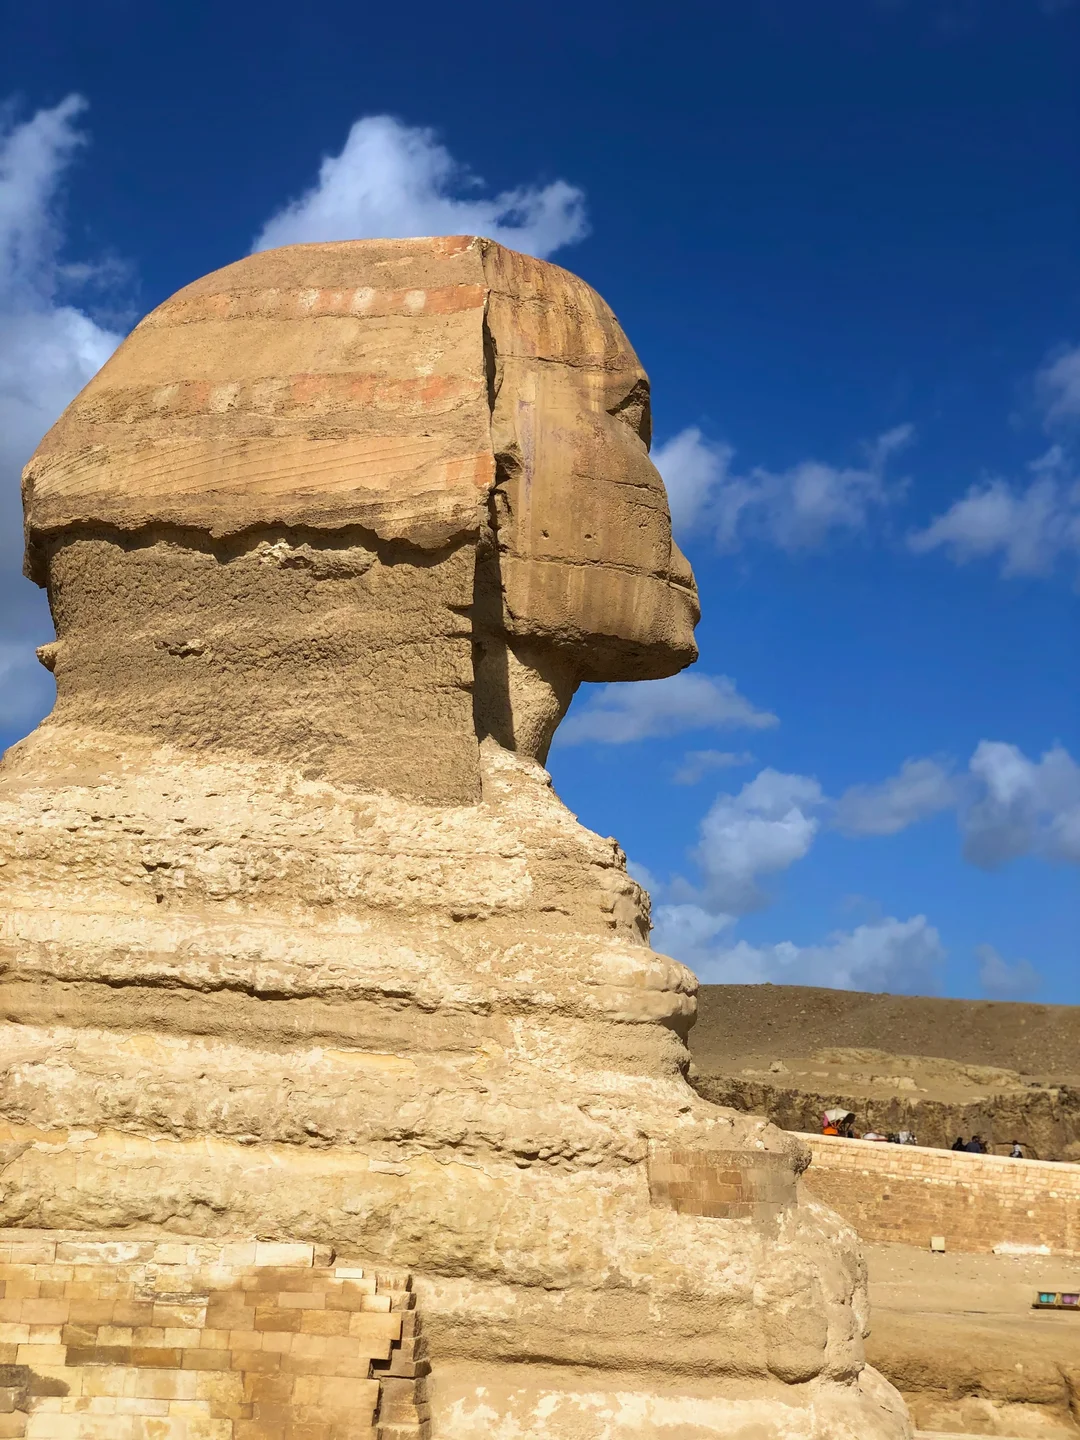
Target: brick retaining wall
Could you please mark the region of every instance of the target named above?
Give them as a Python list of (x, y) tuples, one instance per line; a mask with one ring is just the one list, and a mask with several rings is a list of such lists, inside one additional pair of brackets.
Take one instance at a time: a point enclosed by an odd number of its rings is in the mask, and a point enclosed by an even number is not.
[(0, 1230), (0, 1436), (39, 1440), (316, 1440), (422, 1440), (428, 1430), (422, 1346), (410, 1277), (404, 1272), (372, 1271), (336, 1263), (330, 1249), (306, 1244), (134, 1238)]
[(986, 1254), (999, 1244), (1045, 1245), (1058, 1254), (1080, 1254), (1080, 1165), (1021, 1160), (806, 1134), (814, 1159), (805, 1177), (808, 1188), (845, 1218), (865, 1241), (929, 1245), (931, 1235), (943, 1235), (949, 1250)]

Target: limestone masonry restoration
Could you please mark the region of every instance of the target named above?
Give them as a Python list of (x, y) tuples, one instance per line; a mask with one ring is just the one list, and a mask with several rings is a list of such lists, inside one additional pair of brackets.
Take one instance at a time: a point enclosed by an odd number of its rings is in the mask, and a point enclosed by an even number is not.
[[(27, 572), (48, 589), (57, 638), (39, 652), (57, 679), (56, 709), (0, 766), (0, 1226), (7, 1227), (2, 1433), (129, 1440), (321, 1440), (428, 1433), (446, 1440), (901, 1440), (912, 1433), (903, 1401), (864, 1361), (866, 1278), (852, 1229), (801, 1186), (809, 1149), (764, 1121), (709, 1104), (685, 1082), (696, 979), (648, 946), (648, 904), (615, 842), (587, 832), (557, 800), (542, 762), (578, 683), (663, 677), (695, 659), (696, 591), (651, 460), (648, 379), (608, 307), (567, 272), (471, 237), (298, 246), (253, 256), (193, 284), (147, 316), (47, 436), (24, 474)], [(298, 1273), (247, 1256), (254, 1240), (297, 1247)]]

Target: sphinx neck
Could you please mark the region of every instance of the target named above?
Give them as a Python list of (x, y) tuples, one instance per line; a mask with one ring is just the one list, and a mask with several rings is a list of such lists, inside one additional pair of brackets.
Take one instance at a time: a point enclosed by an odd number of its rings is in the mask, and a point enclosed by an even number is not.
[(198, 536), (78, 536), (56, 546), (49, 558), (48, 589), (58, 637), (49, 657), (59, 687), (54, 720), (192, 751), (202, 759), (217, 753), (282, 764), (309, 778), (329, 778), (336, 784), (438, 804), (477, 804), (481, 793), (478, 742), (473, 718), (472, 547), (466, 544), (434, 554), (372, 548), (359, 536), (316, 537), (314, 541), (267, 532), (225, 543)]

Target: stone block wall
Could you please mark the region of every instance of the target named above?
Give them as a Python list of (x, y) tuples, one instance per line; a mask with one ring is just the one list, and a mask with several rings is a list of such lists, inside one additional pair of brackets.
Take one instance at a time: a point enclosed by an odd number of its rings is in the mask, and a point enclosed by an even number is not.
[(1058, 1254), (1080, 1254), (1080, 1165), (1021, 1160), (806, 1134), (814, 1159), (804, 1181), (810, 1190), (844, 1217), (866, 1242), (896, 1242), (928, 1247), (932, 1235), (944, 1236), (948, 1250), (987, 1254), (1000, 1244), (1045, 1245)]
[(762, 1152), (659, 1147), (654, 1145), (650, 1150), (648, 1165), (650, 1199), (653, 1204), (685, 1213), (728, 1219), (741, 1218), (768, 1220), (796, 1202), (795, 1176), (788, 1156)]
[(34, 1440), (421, 1440), (428, 1430), (423, 1351), (409, 1275), (337, 1263), (328, 1249), (307, 1244), (109, 1238), (53, 1232), (0, 1231), (0, 1436)]

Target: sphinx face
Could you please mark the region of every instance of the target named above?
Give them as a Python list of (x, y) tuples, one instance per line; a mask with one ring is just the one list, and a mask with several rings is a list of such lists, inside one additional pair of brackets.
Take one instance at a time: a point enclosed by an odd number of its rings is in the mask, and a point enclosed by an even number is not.
[(511, 636), (553, 646), (579, 680), (608, 681), (658, 678), (675, 673), (697, 658), (693, 629), (700, 615), (692, 571), (673, 540), (664, 483), (648, 455), (651, 427), (648, 378), (610, 310), (592, 289), (557, 268), (500, 250), (494, 262), (513, 265), (515, 274), (495, 277), (488, 319), (497, 354), (493, 430), (497, 463), (495, 496), (505, 628)]
[(628, 374), (584, 378), (567, 369), (530, 375), (506, 403), (522, 460), (496, 492), (500, 538), (506, 544), (501, 562), (506, 628), (510, 634), (554, 644), (583, 681), (620, 681), (657, 678), (677, 672), (697, 657), (693, 631), (700, 613), (692, 571), (673, 540), (666, 492), (638, 428), (648, 411), (641, 378)]

